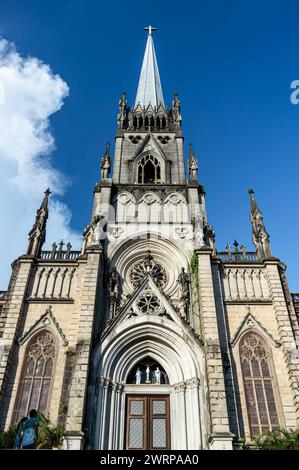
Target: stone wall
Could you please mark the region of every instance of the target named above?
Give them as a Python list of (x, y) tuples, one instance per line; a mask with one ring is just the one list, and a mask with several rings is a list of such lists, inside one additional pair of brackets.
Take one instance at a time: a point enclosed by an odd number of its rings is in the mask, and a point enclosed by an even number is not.
[(289, 313), (282, 289), (282, 284), (278, 268), (278, 261), (260, 263), (224, 264), (214, 259), (213, 264), (213, 279), (217, 311), (218, 326), (222, 352), (228, 406), (231, 430), (237, 437), (250, 435), (244, 391), (242, 373), (239, 354), (239, 341), (245, 331), (253, 330), (260, 334), (266, 342), (271, 351), (274, 366), (273, 381), (276, 392), (276, 404), (281, 426), (291, 429), (297, 426), (298, 414), (297, 399), (291, 386), (297, 376), (296, 365), (290, 365), (288, 351), (295, 347), (295, 339), (292, 331)]

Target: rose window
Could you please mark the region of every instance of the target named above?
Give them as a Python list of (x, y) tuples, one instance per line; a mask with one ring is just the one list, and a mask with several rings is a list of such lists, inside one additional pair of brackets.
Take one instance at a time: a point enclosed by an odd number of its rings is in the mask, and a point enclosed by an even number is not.
[(141, 295), (138, 300), (137, 305), (139, 309), (142, 313), (148, 314), (152, 314), (156, 312), (159, 308), (160, 306), (160, 302), (158, 298), (154, 293), (150, 292), (146, 292)]
[(135, 288), (139, 286), (144, 279), (146, 274), (149, 273), (155, 282), (159, 287), (164, 287), (167, 281), (167, 277), (165, 269), (159, 264), (155, 262), (149, 250), (146, 257), (140, 262), (135, 265), (132, 269), (129, 275), (130, 279), (132, 283)]

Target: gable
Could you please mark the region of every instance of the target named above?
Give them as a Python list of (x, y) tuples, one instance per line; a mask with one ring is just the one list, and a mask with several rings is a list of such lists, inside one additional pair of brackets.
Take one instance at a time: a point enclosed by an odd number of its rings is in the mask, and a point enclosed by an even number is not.
[(181, 317), (179, 313), (156, 284), (149, 274), (147, 275), (143, 281), (124, 304), (119, 309), (115, 317), (108, 322), (102, 334), (102, 339), (108, 335), (116, 326), (122, 322), (138, 317), (144, 318), (144, 322), (150, 321), (152, 316), (176, 323), (179, 327), (184, 329), (187, 334), (192, 333), (198, 341), (197, 335), (192, 330), (189, 324)]
[(280, 347), (280, 342), (275, 339), (266, 329), (253, 315), (250, 311), (248, 313), (241, 323), (232, 339), (230, 343), (233, 348), (236, 345), (241, 336), (246, 332), (250, 330), (254, 330), (255, 331), (265, 338), (271, 343), (273, 347)]
[(165, 155), (157, 141), (151, 133), (148, 133), (139, 146), (133, 157), (134, 160), (140, 156), (140, 157), (145, 154), (148, 153), (152, 153), (162, 158), (162, 160), (166, 160), (166, 159)]
[(60, 327), (55, 318), (52, 312), (52, 308), (50, 305), (45, 312), (29, 329), (19, 340), (19, 344), (22, 345), (29, 340), (29, 338), (33, 336), (36, 332), (44, 328), (48, 329), (58, 337), (63, 346), (67, 346), (68, 342)]

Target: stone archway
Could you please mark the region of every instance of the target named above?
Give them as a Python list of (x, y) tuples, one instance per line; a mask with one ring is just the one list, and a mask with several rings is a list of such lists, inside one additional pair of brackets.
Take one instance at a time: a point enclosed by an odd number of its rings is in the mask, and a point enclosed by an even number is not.
[[(168, 319), (152, 318), (145, 321), (144, 317), (124, 321), (115, 327), (112, 333), (105, 338), (96, 348), (93, 363), (97, 389), (96, 394), (96, 417), (94, 443), (94, 448), (105, 449), (124, 449), (125, 403), (127, 392), (132, 393), (132, 386), (126, 385), (127, 377), (132, 368), (145, 357), (149, 356), (159, 363), (166, 372), (169, 379), (169, 384), (159, 386), (159, 393), (169, 393), (170, 399), (171, 449), (199, 449), (207, 447), (206, 438), (208, 429), (205, 395), (204, 358), (201, 348), (193, 336), (186, 334), (186, 330)], [(146, 393), (155, 393), (152, 388)]]

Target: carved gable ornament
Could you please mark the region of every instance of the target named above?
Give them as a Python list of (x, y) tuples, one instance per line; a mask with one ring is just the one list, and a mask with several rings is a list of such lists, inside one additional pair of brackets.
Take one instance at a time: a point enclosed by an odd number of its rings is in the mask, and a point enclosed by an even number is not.
[(198, 342), (202, 344), (200, 337), (195, 331), (184, 319), (180, 314), (179, 310), (176, 309), (160, 289), (155, 281), (148, 275), (146, 275), (143, 281), (133, 293), (123, 304), (114, 317), (108, 321), (105, 328), (102, 333), (101, 338), (102, 342), (113, 330), (117, 324), (137, 318), (143, 318), (146, 323), (152, 317), (160, 318), (161, 320), (172, 321), (182, 328), (186, 335), (189, 335)]
[(269, 341), (272, 346), (276, 348), (280, 346), (280, 342), (276, 340), (252, 314), (250, 311), (249, 311), (245, 318), (244, 318), (232, 339), (230, 343), (233, 348), (236, 345), (240, 338), (246, 331), (250, 330), (254, 330), (258, 333), (260, 333), (262, 337), (266, 337)]
[(49, 306), (44, 314), (40, 318), (18, 341), (21, 346), (33, 335), (38, 331), (44, 328), (48, 329), (58, 337), (60, 341), (63, 346), (67, 346), (68, 342), (60, 327), (55, 318), (52, 312), (52, 308), (53, 307)]
[(165, 154), (164, 153), (161, 147), (157, 141), (152, 134), (149, 133), (140, 144), (133, 158), (133, 160), (139, 156), (145, 153), (155, 153), (161, 157), (165, 160), (166, 160)]

